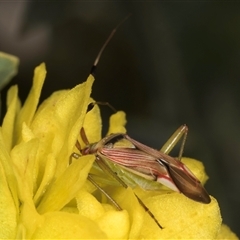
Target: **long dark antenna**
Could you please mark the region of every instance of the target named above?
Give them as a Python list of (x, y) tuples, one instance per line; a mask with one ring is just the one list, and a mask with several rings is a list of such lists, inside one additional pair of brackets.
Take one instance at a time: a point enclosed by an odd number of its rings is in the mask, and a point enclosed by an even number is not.
[(129, 14), (114, 28), (105, 42), (99, 52), (97, 56), (91, 69), (90, 74), (95, 75), (96, 68), (102, 54), (104, 50), (108, 44), (109, 42), (112, 38), (117, 30), (131, 15), (131, 13)]

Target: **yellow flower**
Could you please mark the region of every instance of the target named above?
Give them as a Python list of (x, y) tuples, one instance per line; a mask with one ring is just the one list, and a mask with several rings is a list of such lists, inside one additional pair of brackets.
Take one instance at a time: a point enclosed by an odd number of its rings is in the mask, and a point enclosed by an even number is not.
[[(238, 238), (224, 226), (221, 230), (221, 216), (217, 202), (213, 197), (210, 204), (203, 204), (195, 202), (178, 193), (173, 192), (164, 188), (159, 192), (147, 192), (139, 188), (132, 190), (110, 184), (101, 179), (106, 174), (100, 173), (100, 183), (104, 186), (106, 191), (111, 195), (124, 210), (118, 211), (110, 204), (106, 200), (87, 179), (88, 173), (97, 169), (92, 168), (95, 159), (94, 155), (81, 156), (77, 159), (71, 157), (73, 152), (77, 152), (75, 145), (77, 138), (83, 147), (84, 145), (79, 136), (79, 131), (83, 126), (90, 143), (101, 140), (101, 119), (98, 105), (87, 113), (88, 104), (92, 101), (90, 95), (94, 78), (90, 75), (86, 82), (77, 86), (72, 89), (55, 92), (39, 106), (39, 98), (46, 73), (45, 66), (43, 63), (35, 69), (33, 85), (28, 97), (22, 107), (18, 96), (17, 85), (10, 88), (7, 98), (7, 111), (0, 132), (0, 233), (0, 239), (18, 238), (23, 239), (116, 239), (183, 238), (207, 238), (212, 239), (231, 236), (236, 239)], [(125, 132), (125, 113), (118, 112), (110, 118), (109, 133), (118, 132)], [(185, 159), (183, 160), (203, 183), (207, 178), (201, 163), (195, 160)], [(134, 192), (138, 195), (153, 213), (164, 228), (160, 229), (139, 204)]]

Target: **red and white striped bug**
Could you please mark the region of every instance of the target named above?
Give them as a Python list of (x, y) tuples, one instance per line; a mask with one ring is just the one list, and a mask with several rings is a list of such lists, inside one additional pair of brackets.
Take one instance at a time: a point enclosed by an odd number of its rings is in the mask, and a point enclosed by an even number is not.
[[(207, 204), (211, 202), (210, 196), (200, 182), (181, 160), (183, 150), (187, 135), (188, 129), (186, 125), (183, 125), (174, 132), (174, 133), (159, 151), (149, 147), (133, 139), (124, 133), (115, 133), (105, 137), (98, 142), (94, 143), (89, 143), (83, 128), (81, 129), (80, 134), (86, 145), (83, 149), (77, 140), (76, 146), (82, 155), (94, 154), (96, 158), (96, 162), (102, 170), (107, 172), (121, 184), (125, 188), (139, 186), (146, 190), (160, 190), (162, 184), (173, 190), (183, 194), (192, 200)], [(178, 159), (167, 155), (183, 136), (183, 139)], [(90, 173), (88, 179), (90, 181), (120, 210), (122, 209), (95, 181)], [(161, 229), (162, 227), (153, 214), (146, 206), (139, 197), (135, 194), (139, 202), (148, 213), (154, 220)], [(79, 154), (74, 153), (72, 157), (79, 158)], [(119, 145), (122, 140), (124, 143)]]

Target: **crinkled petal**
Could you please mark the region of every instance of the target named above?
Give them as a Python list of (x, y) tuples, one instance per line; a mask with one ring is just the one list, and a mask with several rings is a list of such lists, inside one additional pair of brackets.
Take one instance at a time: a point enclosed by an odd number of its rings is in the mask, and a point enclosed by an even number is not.
[(216, 200), (213, 197), (210, 204), (205, 204), (199, 203), (187, 198), (182, 194), (171, 192), (173, 193), (160, 194), (143, 200), (146, 205), (155, 216), (164, 229), (159, 229), (155, 222), (148, 216), (146, 216), (141, 233), (141, 238), (146, 239), (157, 239), (155, 238), (162, 239), (214, 239), (219, 231), (221, 224), (221, 217), (219, 207)]

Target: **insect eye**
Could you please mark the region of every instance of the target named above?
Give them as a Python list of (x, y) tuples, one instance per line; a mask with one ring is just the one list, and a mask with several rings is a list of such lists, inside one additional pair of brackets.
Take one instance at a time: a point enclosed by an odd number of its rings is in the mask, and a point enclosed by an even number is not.
[(104, 146), (107, 148), (113, 148), (114, 144), (113, 143), (109, 143)]

